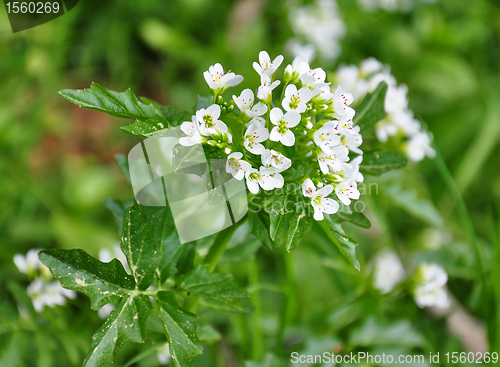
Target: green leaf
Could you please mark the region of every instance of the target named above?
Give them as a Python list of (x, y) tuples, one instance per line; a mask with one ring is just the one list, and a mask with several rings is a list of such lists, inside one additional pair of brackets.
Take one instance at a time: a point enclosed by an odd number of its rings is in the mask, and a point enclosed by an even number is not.
[(148, 105), (140, 102), (130, 89), (120, 93), (109, 90), (93, 82), (89, 89), (77, 90), (65, 89), (60, 91), (59, 94), (68, 101), (84, 108), (101, 111), (121, 118), (138, 119), (146, 119), (154, 116), (159, 113), (156, 107), (151, 104)]
[(330, 214), (330, 218), (334, 221), (339, 223), (347, 221), (363, 228), (371, 228), (371, 224), (370, 222), (363, 213), (352, 210), (351, 206), (347, 206), (341, 203), (340, 202), (340, 207), (336, 214)]
[(188, 112), (184, 111), (177, 111), (174, 107), (170, 106), (161, 105), (161, 104), (151, 99), (141, 97), (140, 99), (146, 104), (150, 104), (154, 105), (159, 112), (161, 116), (162, 116), (168, 121), (170, 126), (177, 126), (183, 123)]
[(123, 220), (123, 230), (121, 240), (121, 248), (126, 257), (133, 276), (139, 289), (147, 289), (154, 279), (154, 272), (160, 259), (160, 255), (154, 241), (152, 223), (145, 218), (140, 209), (139, 204), (135, 203), (126, 211)]
[(210, 326), (205, 326), (199, 329), (198, 329), (197, 333), (199, 340), (205, 344), (213, 344), (217, 342), (222, 339), (222, 337), (220, 333), (212, 327)]
[(213, 104), (213, 98), (211, 95), (203, 96), (198, 95), (197, 100), (195, 107), (195, 111), (197, 111), (202, 108), (205, 109), (211, 105)]
[(197, 316), (179, 307), (175, 299), (175, 294), (172, 292), (163, 291), (158, 293), (158, 298), (160, 310), (160, 318), (164, 325), (166, 333), (168, 334), (169, 348), (170, 353), (174, 362), (177, 367), (183, 367), (192, 366), (194, 362), (194, 358), (198, 355), (202, 353), (202, 348), (201, 343), (198, 339), (196, 332), (197, 324)]
[(161, 276), (161, 281), (164, 282), (170, 277), (174, 275), (177, 271), (177, 263), (183, 252), (183, 246), (180, 242), (171, 211), (169, 207), (161, 207), (145, 206), (139, 205), (140, 208), (146, 219), (152, 222), (153, 228), (154, 239), (159, 248), (162, 257), (158, 266)]
[(199, 301), (201, 305), (205, 308), (214, 313), (219, 315), (228, 316), (232, 316), (244, 314), (251, 314), (253, 311), (253, 306), (250, 299), (244, 299), (239, 301), (229, 302), (223, 302), (208, 298), (201, 297)]
[(360, 264), (358, 259), (356, 253), (355, 249), (358, 244), (353, 240), (346, 236), (340, 225), (336, 223), (327, 215), (325, 215), (325, 220), (320, 222), (319, 222), (327, 234), (328, 236), (337, 247), (344, 257), (350, 261), (354, 266), (358, 270), (360, 270)]
[(129, 167), (128, 162), (128, 158), (126, 155), (122, 154), (115, 154), (114, 158), (117, 165), (120, 170), (124, 175), (128, 182), (131, 183)]
[(297, 211), (293, 215), (293, 217), (288, 221), (290, 222), (288, 230), (287, 243), (286, 248), (288, 252), (294, 251), (300, 243), (304, 234), (308, 228), (310, 224), (311, 219), (307, 212), (307, 208), (304, 203), (297, 206)]
[(255, 259), (255, 254), (261, 246), (261, 242), (256, 239), (246, 241), (234, 247), (227, 249), (220, 258), (219, 263), (223, 264), (238, 263), (252, 261)]
[(116, 258), (108, 263), (103, 263), (87, 254), (86, 252), (80, 249), (64, 250), (54, 249), (41, 251), (39, 255), (40, 261), (48, 267), (64, 288), (75, 290), (83, 293), (90, 298), (92, 309), (96, 310), (108, 303), (119, 303), (125, 297), (127, 297), (129, 292), (135, 288), (135, 282), (133, 278), (125, 272), (122, 264)]
[(274, 241), (279, 238), (286, 234), (289, 226), (289, 222), (292, 217), (295, 213), (296, 198), (288, 193), (281, 195), (265, 208), (265, 211), (269, 214), (270, 222), (269, 233), (272, 240)]
[(229, 302), (241, 300), (249, 297), (249, 295), (245, 289), (235, 282), (234, 278), (231, 274), (209, 273), (206, 266), (200, 265), (184, 276), (180, 281), (180, 287), (189, 292), (211, 298), (223, 302)]
[(173, 155), (172, 164), (175, 174), (195, 174), (202, 177), (207, 170), (207, 163), (206, 156), (203, 150), (198, 145), (188, 146), (183, 146), (180, 144), (176, 144), (173, 148)]
[(104, 206), (111, 211), (113, 215), (120, 235), (121, 235), (123, 226), (123, 218), (126, 211), (130, 206), (133, 202), (131, 201), (124, 201), (114, 200), (109, 198), (104, 200)]
[(384, 81), (377, 86), (374, 92), (367, 94), (364, 99), (356, 110), (356, 113), (352, 123), (360, 126), (362, 135), (368, 131), (379, 121), (386, 117), (386, 113), (384, 107), (385, 96), (388, 86)]
[(285, 240), (286, 240), (285, 236), (279, 238), (275, 241), (272, 240), (270, 236), (270, 219), (269, 214), (263, 211), (257, 212), (248, 212), (249, 223), (252, 234), (260, 240), (264, 245), (272, 250), (275, 250), (282, 246)]
[(144, 342), (146, 335), (146, 321), (148, 316), (153, 310), (149, 297), (145, 295), (139, 295), (122, 300), (118, 305), (111, 313), (105, 324), (101, 327), (93, 337), (91, 351), (87, 356), (84, 362), (84, 367), (98, 367), (106, 363), (111, 363), (116, 357), (118, 351), (123, 345), (127, 341), (138, 343)]
[[(161, 116), (157, 115), (147, 119), (139, 119), (132, 123), (127, 125), (121, 126), (121, 130), (130, 135), (136, 136), (145, 139), (152, 136), (171, 136), (170, 124), (168, 120)], [(182, 136), (180, 133), (177, 135)]]
[(388, 151), (384, 150), (379, 151), (365, 152), (363, 156), (363, 160), (360, 166), (360, 170), (361, 172), (375, 176), (379, 176), (386, 172), (398, 169), (406, 166), (408, 162), (405, 157), (398, 153)]

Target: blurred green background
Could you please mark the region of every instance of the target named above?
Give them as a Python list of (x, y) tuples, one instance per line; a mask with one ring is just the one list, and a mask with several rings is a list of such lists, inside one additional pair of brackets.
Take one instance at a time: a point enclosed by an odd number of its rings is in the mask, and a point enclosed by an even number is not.
[[(252, 88), (260, 82), (251, 65), (262, 49), (273, 55), (284, 54), (286, 41), (293, 36), (288, 20), (289, 2), (274, 0), (119, 1), (83, 1), (69, 13), (47, 24), (13, 34), (5, 10), (0, 10), (0, 294), (4, 325), (12, 325), (16, 311), (8, 283), (28, 284), (11, 261), (15, 253), (24, 253), (31, 248), (82, 248), (93, 255), (119, 241), (112, 214), (102, 205), (105, 198), (131, 199), (132, 191), (114, 163), (113, 154), (126, 152), (139, 141), (120, 132), (118, 119), (70, 105), (56, 93), (63, 88), (87, 88), (93, 81), (119, 92), (130, 87), (135, 93), (190, 112), (198, 94), (208, 94), (202, 72), (217, 61), (246, 79), (237, 89)], [(382, 297), (369, 287), (370, 258), (390, 242), (398, 248), (404, 260), (418, 258), (439, 261), (450, 275), (448, 287), (470, 317), (500, 326), (500, 311), (494, 320), (482, 310), (477, 270), (474, 266), (473, 249), (447, 189), (432, 159), (379, 180), (379, 194), (365, 198), (374, 228), (368, 231), (350, 230), (350, 235), (360, 240), (358, 249), (364, 271), (352, 272), (336, 252), (325, 250), (322, 237), (312, 232), (293, 255), (293, 284), (285, 285), (285, 290), (299, 295), (290, 316), (295, 326), (286, 331), (291, 351), (355, 350), (359, 347), (374, 351), (386, 344), (396, 351), (467, 351), (463, 338), (446, 330), (446, 320), (419, 309), (409, 301), (402, 307), (400, 301)], [(492, 265), (499, 259), (500, 133), (500, 9), (488, 1), (440, 0), (431, 4), (417, 2), (411, 12), (364, 12), (355, 1), (338, 0), (339, 10), (347, 29), (337, 61), (324, 67), (332, 72), (341, 63), (356, 64), (371, 56), (390, 66), (392, 74), (409, 88), (410, 108), (427, 123), (437, 146), (451, 172), (468, 209), (480, 243)], [(283, 259), (263, 247), (255, 254), (264, 289), (261, 324), (270, 339), (276, 331), (283, 295), (274, 288), (283, 286), (272, 271)], [(227, 336), (200, 357), (200, 366), (230, 366), (250, 358), (244, 335), (238, 335), (236, 325), (242, 321), (234, 317), (230, 326), (224, 319), (202, 314)], [(91, 334), (102, 322), (88, 309), (89, 302), (79, 297), (63, 314), (57, 327), (65, 328), (76, 313), (82, 331), (75, 350), (65, 347), (69, 356), (55, 366), (78, 365), (89, 346)], [(229, 264), (220, 267), (245, 281), (248, 268)], [(8, 326), (0, 329), (1, 344), (14, 343)], [(120, 366), (140, 349), (127, 348), (120, 355)], [(20, 356), (18, 366), (30, 366), (36, 363)], [(500, 296), (500, 278), (489, 274)], [(158, 365), (151, 356), (140, 366)], [(27, 351), (34, 346), (24, 338), (24, 344)], [(403, 342), (398, 335), (410, 335)], [(286, 54), (285, 65), (293, 60)]]

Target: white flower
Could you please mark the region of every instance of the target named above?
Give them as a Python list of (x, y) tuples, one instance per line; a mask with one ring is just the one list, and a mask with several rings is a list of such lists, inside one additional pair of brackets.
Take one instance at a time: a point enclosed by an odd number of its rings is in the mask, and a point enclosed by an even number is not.
[(284, 79), (287, 80), (294, 80), (300, 78), (303, 74), (307, 73), (310, 69), (308, 62), (308, 61), (304, 56), (300, 55), (293, 60), (292, 65), (288, 65), (285, 69), (284, 74)]
[(271, 78), (267, 75), (264, 74), (261, 78), (261, 86), (259, 86), (257, 93), (257, 97), (266, 103), (271, 103), (272, 101), (272, 92), (280, 83), (279, 79), (273, 82), (272, 82)]
[(283, 60), (283, 56), (279, 55), (271, 62), (270, 55), (265, 51), (261, 51), (259, 54), (259, 63), (255, 62), (253, 64), (254, 68), (259, 75), (272, 75), (278, 68), (281, 64)]
[(112, 311), (116, 308), (116, 305), (112, 303), (108, 303), (103, 306), (97, 311), (98, 313), (99, 318), (103, 319), (107, 319)]
[(157, 353), (157, 357), (160, 364), (167, 364), (171, 360), (171, 356), (169, 352), (169, 343), (167, 342), (156, 348)]
[(362, 139), (362, 135), (358, 132), (360, 131), (360, 127), (361, 126), (357, 125), (348, 130), (344, 130), (345, 134), (343, 136), (342, 141), (348, 148), (351, 151), (358, 154), (363, 154), (363, 151), (358, 147), (362, 144), (363, 140)]
[(440, 265), (434, 264), (423, 264), (417, 269), (416, 276), (418, 284), (414, 290), (414, 297), (417, 304), (420, 308), (435, 306), (439, 308), (448, 308), (450, 304), (445, 288), (448, 278), (446, 271)]
[(249, 168), (245, 173), (246, 181), (248, 189), (251, 193), (256, 194), (260, 191), (260, 187), (266, 191), (273, 190), (276, 186), (276, 178), (272, 176), (277, 172), (274, 168), (268, 168), (261, 166), (259, 171), (254, 168)]
[(245, 133), (245, 137), (244, 144), (245, 148), (252, 153), (258, 155), (262, 154), (265, 150), (265, 147), (259, 143), (266, 141), (269, 137), (269, 133), (268, 129), (262, 126), (260, 120), (256, 120), (254, 124), (251, 120), (251, 122)]
[(320, 221), (324, 219), (324, 213), (333, 214), (337, 212), (339, 208), (339, 204), (334, 200), (326, 197), (333, 192), (333, 185), (327, 185), (317, 190), (312, 181), (308, 177), (304, 182), (302, 186), (303, 195), (311, 198), (311, 204), (314, 209), (314, 214), (313, 216), (315, 220)]
[(277, 152), (273, 150), (266, 149), (262, 155), (262, 162), (265, 167), (274, 167), (279, 173), (291, 167), (292, 163), (290, 159), (286, 157), (281, 153)]
[(280, 108), (276, 107), (271, 110), (270, 115), (270, 120), (272, 124), (276, 125), (272, 130), (270, 136), (270, 140), (275, 141), (280, 141), (284, 145), (289, 146), (293, 146), (295, 142), (295, 134), (289, 129), (298, 125), (301, 119), (300, 114), (295, 111), (288, 111), (285, 115)]
[(336, 146), (330, 149), (331, 154), (321, 153), (318, 157), (318, 162), (321, 170), (324, 175), (330, 172), (330, 171), (335, 172), (342, 171), (343, 167), (342, 163), (348, 161), (349, 159), (348, 155), (349, 151), (346, 146), (341, 145)]
[(289, 39), (291, 40), (287, 41), (286, 48), (294, 57), (301, 56), (310, 61), (312, 61), (316, 58), (316, 53), (315, 46), (311, 43), (303, 45), (296, 39)]
[(210, 88), (216, 92), (217, 94), (221, 94), (226, 88), (238, 85), (243, 79), (243, 77), (232, 72), (225, 74), (222, 66), (219, 62), (217, 64), (210, 66), (208, 71), (205, 71), (203, 75), (206, 81)]
[(200, 125), (199, 129), (202, 135), (211, 135), (219, 133), (227, 133), (228, 129), (225, 123), (219, 120), (221, 112), (220, 106), (216, 104), (212, 104), (211, 106), (207, 107), (207, 109), (201, 109), (196, 112), (196, 117)]
[(242, 91), (239, 98), (233, 95), (233, 99), (235, 102), (239, 110), (246, 115), (250, 117), (256, 117), (261, 116), (267, 112), (267, 106), (260, 102), (254, 105), (254, 94), (251, 89), (246, 89)]
[(353, 95), (350, 93), (344, 92), (340, 85), (339, 85), (336, 90), (333, 97), (333, 102), (335, 114), (333, 116), (340, 120), (344, 117), (348, 115), (348, 119), (353, 119), (355, 112), (349, 105), (354, 101)]
[(307, 108), (307, 104), (312, 97), (312, 93), (310, 89), (306, 87), (302, 87), (299, 91), (294, 84), (291, 84), (286, 87), (285, 96), (282, 102), (283, 108), (287, 111), (295, 111), (299, 113), (305, 112)]
[(199, 131), (199, 126), (198, 121), (196, 116), (192, 116), (192, 121), (184, 121), (181, 126), (181, 130), (188, 136), (179, 138), (179, 143), (184, 146), (192, 146), (198, 144), (202, 142), (202, 138)]
[(27, 291), (28, 294), (32, 300), (34, 308), (38, 312), (42, 312), (45, 306), (54, 307), (57, 305), (64, 305), (66, 301), (66, 297), (72, 299), (76, 298), (76, 292), (62, 288), (59, 282), (55, 281), (50, 283), (44, 283), (41, 279), (37, 279), (28, 286)]
[(234, 152), (228, 156), (226, 164), (226, 172), (231, 173), (234, 178), (241, 181), (244, 177), (244, 173), (252, 166), (247, 162), (241, 159), (244, 155), (240, 152)]
[(423, 160), (427, 156), (431, 158), (435, 157), (435, 150), (430, 146), (431, 142), (431, 137), (425, 132), (421, 132), (411, 137), (406, 143), (405, 150), (406, 155), (410, 161), (417, 162)]
[(341, 202), (345, 205), (350, 205), (352, 199), (359, 199), (360, 193), (357, 188), (357, 184), (355, 180), (345, 179), (336, 185), (335, 190), (337, 196)]
[(314, 136), (314, 140), (317, 146), (321, 148), (323, 152), (329, 155), (333, 154), (331, 148), (337, 146), (341, 144), (341, 138), (338, 134), (338, 127), (336, 122), (332, 121), (325, 124), (325, 125), (315, 132)]
[(376, 257), (375, 261), (374, 280), (374, 287), (379, 290), (382, 294), (386, 294), (392, 291), (396, 285), (403, 281), (406, 277), (406, 274), (400, 259), (395, 252), (384, 252)]
[(13, 259), (14, 262), (20, 272), (26, 274), (30, 275), (35, 273), (39, 269), (44, 266), (40, 261), (38, 257), (38, 253), (43, 249), (32, 249), (27, 252), (26, 257), (20, 254), (16, 254)]

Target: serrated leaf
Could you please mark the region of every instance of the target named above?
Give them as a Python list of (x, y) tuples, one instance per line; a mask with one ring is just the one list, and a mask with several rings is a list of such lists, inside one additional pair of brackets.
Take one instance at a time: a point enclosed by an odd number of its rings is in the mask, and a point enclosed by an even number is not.
[(270, 221), (269, 214), (263, 211), (257, 212), (248, 212), (248, 218), (251, 231), (254, 236), (261, 241), (264, 245), (272, 250), (275, 250), (282, 246), (286, 239), (285, 236), (279, 238), (275, 241), (272, 240), (270, 236)]
[(139, 204), (133, 203), (126, 212), (123, 219), (123, 228), (120, 246), (127, 259), (130, 269), (139, 289), (147, 289), (151, 284), (154, 278), (154, 272), (160, 259), (160, 255), (154, 241), (153, 230), (152, 223), (145, 218), (140, 209)]
[(336, 246), (342, 254), (347, 259), (351, 262), (358, 271), (360, 270), (360, 264), (356, 254), (355, 248), (356, 248), (358, 244), (344, 233), (341, 226), (333, 221), (328, 215), (325, 215), (325, 219), (319, 224), (326, 225), (328, 232), (327, 231), (328, 236)]
[(123, 218), (126, 211), (130, 206), (134, 202), (130, 201), (126, 201), (114, 200), (109, 198), (104, 200), (104, 206), (111, 211), (114, 217), (118, 230), (118, 231), (121, 236), (123, 225)]
[(231, 274), (210, 273), (205, 266), (200, 265), (184, 276), (180, 281), (180, 287), (189, 292), (211, 298), (223, 302), (229, 302), (241, 300), (250, 297), (246, 290), (237, 283)]
[(131, 183), (129, 167), (128, 161), (128, 157), (126, 155), (122, 154), (115, 154), (114, 158), (117, 165), (120, 170), (124, 175), (126, 179), (129, 183)]
[(212, 327), (210, 326), (206, 326), (197, 330), (198, 339), (205, 344), (213, 344), (217, 342), (222, 339), (222, 337), (220, 333)]
[(305, 232), (308, 228), (310, 224), (311, 219), (307, 212), (307, 207), (303, 204), (296, 207), (297, 210), (289, 221), (290, 221), (287, 238), (287, 244), (286, 248), (288, 252), (294, 251), (300, 243)]
[(336, 214), (330, 214), (330, 218), (334, 221), (340, 223), (346, 221), (354, 224), (363, 228), (371, 228), (371, 224), (370, 222), (363, 213), (352, 210), (351, 206), (347, 206), (341, 203), (340, 202), (340, 207)]
[(360, 171), (364, 173), (376, 176), (379, 176), (386, 172), (398, 169), (406, 166), (408, 162), (406, 158), (401, 154), (384, 150), (379, 151), (365, 152), (363, 156), (363, 160), (360, 166)]
[(177, 367), (183, 367), (192, 366), (196, 356), (202, 353), (202, 346), (196, 334), (197, 322), (197, 316), (179, 307), (177, 303), (173, 292), (162, 291), (158, 293), (158, 301), (160, 308), (160, 318), (164, 325), (166, 333), (168, 334), (169, 348), (170, 353), (174, 362)]
[(147, 119), (159, 113), (156, 107), (151, 104), (147, 105), (139, 101), (132, 91), (129, 89), (124, 92), (117, 92), (109, 90), (93, 82), (89, 89), (77, 90), (65, 89), (60, 91), (59, 94), (68, 101), (84, 108), (101, 111), (121, 118), (138, 119)]
[(105, 324), (101, 327), (93, 337), (91, 349), (84, 362), (84, 367), (98, 367), (106, 363), (111, 363), (116, 357), (118, 351), (123, 345), (127, 341), (138, 343), (144, 342), (146, 335), (146, 321), (148, 316), (153, 310), (149, 297), (144, 295), (137, 295), (139, 296), (123, 299), (111, 313)]
[(197, 100), (195, 107), (195, 111), (197, 111), (203, 108), (204, 109), (205, 109), (211, 105), (213, 104), (213, 98), (211, 95), (203, 96), (198, 95)]
[(296, 198), (288, 193), (281, 195), (265, 208), (265, 210), (269, 215), (270, 220), (269, 235), (274, 242), (278, 237), (279, 238), (286, 234), (289, 226), (289, 222), (295, 212)]
[(161, 116), (162, 116), (169, 122), (170, 126), (177, 126), (181, 124), (185, 119), (187, 112), (185, 111), (177, 111), (174, 107), (162, 105), (156, 101), (148, 98), (141, 97), (140, 99), (146, 104), (152, 104), (159, 111)]
[(104, 263), (92, 257), (84, 251), (80, 249), (64, 250), (55, 249), (41, 251), (39, 255), (40, 261), (48, 267), (64, 288), (79, 291), (90, 297), (92, 309), (96, 310), (108, 303), (119, 303), (123, 298), (128, 296), (129, 292), (135, 288), (135, 282), (133, 278), (125, 272), (122, 264), (116, 258), (108, 263)]
[(353, 121), (353, 123), (360, 126), (362, 134), (370, 130), (376, 123), (385, 118), (387, 114), (384, 108), (385, 96), (388, 86), (384, 81), (377, 86), (374, 92), (368, 93), (357, 109)]
[(145, 206), (139, 205), (140, 208), (146, 219), (152, 222), (155, 241), (162, 255), (162, 257), (158, 266), (161, 276), (161, 281), (164, 282), (170, 277), (174, 275), (177, 271), (176, 267), (179, 259), (183, 252), (183, 247), (178, 236), (175, 225), (174, 220), (169, 207), (161, 207)]
[(203, 176), (207, 169), (207, 165), (206, 158), (204, 151), (197, 145), (189, 146), (183, 146), (180, 144), (176, 144), (173, 149), (173, 155), (172, 164), (175, 174), (195, 174), (201, 177)]

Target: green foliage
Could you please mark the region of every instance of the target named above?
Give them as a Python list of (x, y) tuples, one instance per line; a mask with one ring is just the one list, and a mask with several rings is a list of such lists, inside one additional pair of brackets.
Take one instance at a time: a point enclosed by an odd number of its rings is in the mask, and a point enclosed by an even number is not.
[(360, 263), (357, 257), (356, 252), (357, 243), (346, 235), (341, 226), (333, 221), (328, 215), (325, 215), (325, 220), (319, 223), (323, 228), (333, 243), (338, 249), (344, 257), (350, 261), (355, 268), (359, 271), (360, 269)]
[(402, 168), (407, 165), (408, 162), (406, 158), (400, 154), (393, 152), (382, 150), (379, 151), (365, 152), (363, 156), (363, 161), (360, 167), (360, 171), (374, 176), (379, 176), (386, 172)]
[(383, 82), (377, 86), (374, 92), (368, 94), (356, 109), (356, 114), (354, 118), (353, 123), (360, 126), (362, 134), (369, 132), (374, 126), (378, 122), (384, 118), (388, 114), (385, 112), (384, 105), (385, 96), (388, 87), (387, 83)]

